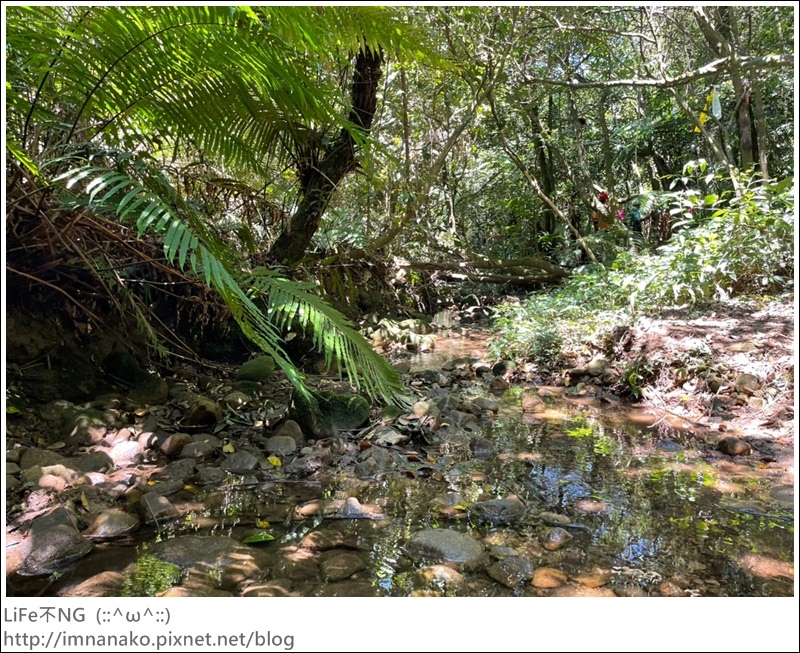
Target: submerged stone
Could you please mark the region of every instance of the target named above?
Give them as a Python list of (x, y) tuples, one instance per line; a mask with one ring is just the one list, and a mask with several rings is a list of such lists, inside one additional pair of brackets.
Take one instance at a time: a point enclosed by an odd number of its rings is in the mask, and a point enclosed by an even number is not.
[(460, 532), (447, 529), (430, 529), (419, 531), (414, 534), (407, 544), (407, 549), (413, 554), (423, 557), (436, 559), (440, 561), (470, 564), (475, 563), (483, 555), (483, 545), (469, 535)]

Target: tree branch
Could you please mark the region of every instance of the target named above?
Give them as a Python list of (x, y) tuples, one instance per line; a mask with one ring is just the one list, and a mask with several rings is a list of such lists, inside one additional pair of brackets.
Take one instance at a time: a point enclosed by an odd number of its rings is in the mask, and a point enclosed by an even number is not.
[[(526, 76), (521, 83), (527, 85), (540, 84), (575, 89), (626, 87), (645, 87), (672, 88), (684, 86), (696, 80), (715, 75), (729, 68), (734, 57), (724, 57), (686, 74), (678, 77), (672, 77), (666, 76), (662, 79), (631, 79), (600, 81), (576, 81), (560, 80)], [(794, 55), (781, 54), (761, 57), (735, 57), (741, 69), (764, 69), (790, 67), (794, 65)]]

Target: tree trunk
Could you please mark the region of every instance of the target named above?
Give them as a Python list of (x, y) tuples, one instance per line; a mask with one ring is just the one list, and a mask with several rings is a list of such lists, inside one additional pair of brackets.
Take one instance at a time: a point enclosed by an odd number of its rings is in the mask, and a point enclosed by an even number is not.
[[(337, 138), (322, 150), (321, 156), (315, 165), (313, 157), (304, 159), (298, 170), (301, 181), (301, 200), (289, 223), (270, 249), (269, 258), (277, 263), (292, 264), (302, 259), (318, 229), (322, 217), (336, 188), (345, 175), (357, 168), (355, 152), (355, 140), (351, 131), (343, 128)], [(348, 119), (367, 135), (371, 126), (377, 106), (378, 85), (381, 75), (382, 54), (365, 46), (357, 53), (351, 89), (351, 109)]]

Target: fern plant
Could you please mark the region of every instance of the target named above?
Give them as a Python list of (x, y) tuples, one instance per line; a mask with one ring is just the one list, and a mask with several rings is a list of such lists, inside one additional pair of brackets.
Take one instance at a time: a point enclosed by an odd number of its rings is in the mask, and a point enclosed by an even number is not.
[(64, 203), (79, 203), (162, 238), (167, 262), (204, 280), (222, 296), (245, 335), (274, 358), (295, 386), (306, 392), (303, 377), (283, 352), (280, 326), (293, 318), (314, 331), (314, 339), (330, 361), (336, 360), (360, 389), (391, 402), (404, 402), (404, 392), (397, 376), (345, 319), (311, 293), (312, 288), (264, 271), (250, 272), (241, 258), (212, 231), (207, 218), (162, 169), (165, 160), (186, 162), (189, 155), (214, 161), (227, 175), (264, 180), (272, 162), (286, 159), (321, 128), (351, 130), (356, 141), (365, 137), (347, 117), (339, 76), (346, 74), (351, 55), (364, 45), (392, 52), (418, 50), (420, 41), (402, 14), (392, 9), (332, 7), (84, 7), (32, 6), (7, 9), (7, 155), (37, 177), (39, 184), (60, 192)]

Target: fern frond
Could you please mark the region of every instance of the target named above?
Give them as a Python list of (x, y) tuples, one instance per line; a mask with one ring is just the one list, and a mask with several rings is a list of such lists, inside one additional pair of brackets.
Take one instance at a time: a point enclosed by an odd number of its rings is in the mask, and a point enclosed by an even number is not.
[(294, 322), (306, 332), (310, 332), (315, 348), (324, 355), (326, 366), (335, 362), (358, 391), (363, 391), (373, 399), (379, 397), (387, 402), (402, 406), (409, 405), (410, 399), (399, 375), (373, 348), (371, 344), (354, 328), (344, 315), (311, 292), (316, 285), (288, 280), (265, 268), (257, 268), (251, 276), (250, 283), (255, 293), (266, 297), (269, 317), (283, 330)]

